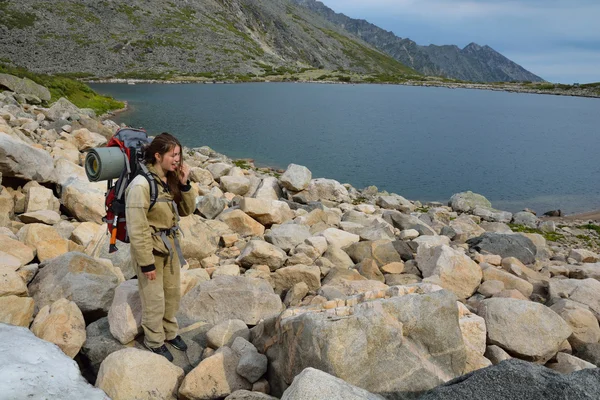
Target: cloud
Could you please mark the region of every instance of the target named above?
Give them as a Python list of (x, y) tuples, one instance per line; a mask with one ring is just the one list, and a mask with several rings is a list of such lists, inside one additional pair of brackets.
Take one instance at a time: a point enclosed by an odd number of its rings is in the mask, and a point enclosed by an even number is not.
[[(578, 75), (584, 78), (577, 81), (600, 81), (600, 64), (593, 52), (600, 53), (600, 25), (597, 21), (600, 14), (600, 2), (593, 0), (508, 0), (368, 0), (322, 0), (325, 4), (334, 10), (355, 18), (365, 19), (401, 37), (407, 37), (422, 45), (433, 44), (455, 44), (462, 48), (471, 42), (490, 46), (534, 73), (552, 81), (570, 82)], [(537, 56), (538, 61), (532, 61)]]

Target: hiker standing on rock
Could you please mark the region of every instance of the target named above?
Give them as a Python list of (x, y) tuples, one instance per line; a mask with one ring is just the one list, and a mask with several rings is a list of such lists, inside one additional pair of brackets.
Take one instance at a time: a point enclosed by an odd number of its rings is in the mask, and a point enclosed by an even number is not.
[(189, 167), (183, 163), (182, 146), (175, 137), (167, 133), (162, 133), (154, 138), (145, 151), (145, 162), (158, 187), (156, 203), (151, 207), (150, 192), (150, 184), (144, 176), (138, 175), (126, 189), (126, 217), (128, 233), (130, 237), (132, 259), (138, 278), (139, 291), (142, 305), (142, 326), (145, 334), (144, 345), (154, 353), (164, 356), (172, 362), (173, 356), (165, 345), (165, 341), (178, 350), (185, 351), (188, 346), (178, 334), (178, 325), (176, 316), (180, 303), (180, 267), (185, 263), (179, 243), (180, 234), (178, 225), (179, 217), (191, 214), (195, 208), (195, 194), (189, 183)]

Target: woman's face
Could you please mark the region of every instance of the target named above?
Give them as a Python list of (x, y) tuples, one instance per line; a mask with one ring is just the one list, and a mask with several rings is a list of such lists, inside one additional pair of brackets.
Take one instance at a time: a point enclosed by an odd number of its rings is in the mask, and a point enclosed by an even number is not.
[(170, 171), (175, 172), (177, 171), (180, 165), (181, 155), (181, 151), (180, 146), (176, 146), (172, 149), (161, 156), (159, 153), (155, 153), (155, 158), (165, 174)]

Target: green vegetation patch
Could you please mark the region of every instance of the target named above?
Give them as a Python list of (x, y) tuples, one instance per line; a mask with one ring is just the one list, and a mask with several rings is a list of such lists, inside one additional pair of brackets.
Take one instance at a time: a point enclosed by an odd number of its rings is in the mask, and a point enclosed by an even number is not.
[(586, 224), (584, 225), (580, 225), (579, 228), (582, 229), (586, 229), (595, 231), (598, 234), (600, 234), (600, 227), (599, 225), (591, 224)]
[(242, 159), (237, 160), (233, 161), (233, 164), (239, 168), (248, 170), (252, 168), (248, 161), (249, 160)]
[(562, 239), (564, 239), (564, 235), (554, 232), (544, 232), (538, 229), (530, 228), (526, 226), (517, 224), (509, 224), (508, 225), (511, 229), (514, 232), (533, 233), (542, 235), (547, 241), (557, 242)]
[(12, 8), (7, 0), (0, 0), (0, 25), (2, 25), (9, 29), (22, 29), (33, 26), (37, 20), (37, 16), (33, 13), (27, 12), (23, 12)]
[(98, 114), (103, 114), (112, 110), (124, 108), (124, 103), (116, 100), (112, 97), (99, 95), (84, 83), (77, 81), (70, 77), (89, 75), (84, 73), (64, 74), (61, 76), (55, 76), (32, 73), (23, 68), (14, 68), (0, 63), (0, 73), (7, 73), (22, 78), (27, 78), (39, 84), (48, 88), (51, 94), (51, 102), (57, 101), (61, 96), (66, 98), (79, 108), (91, 108)]

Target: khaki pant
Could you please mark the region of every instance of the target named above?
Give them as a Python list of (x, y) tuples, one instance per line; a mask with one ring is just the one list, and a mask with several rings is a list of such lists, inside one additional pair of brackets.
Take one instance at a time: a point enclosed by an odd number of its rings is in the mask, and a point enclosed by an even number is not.
[(141, 269), (137, 266), (138, 283), (142, 306), (142, 326), (145, 336), (144, 342), (148, 347), (155, 348), (162, 346), (165, 340), (173, 340), (178, 334), (178, 325), (176, 317), (179, 307), (181, 295), (180, 288), (180, 264), (176, 254), (172, 257), (155, 254), (156, 279), (151, 281), (142, 273)]

